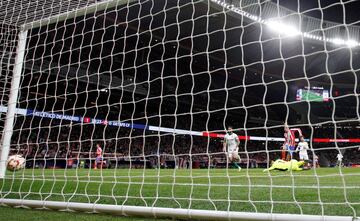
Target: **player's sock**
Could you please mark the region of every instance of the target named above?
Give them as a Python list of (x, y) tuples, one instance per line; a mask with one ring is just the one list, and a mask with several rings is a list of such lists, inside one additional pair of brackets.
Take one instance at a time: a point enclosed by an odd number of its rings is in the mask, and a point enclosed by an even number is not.
[(235, 162), (233, 162), (233, 164), (237, 169), (242, 168)]

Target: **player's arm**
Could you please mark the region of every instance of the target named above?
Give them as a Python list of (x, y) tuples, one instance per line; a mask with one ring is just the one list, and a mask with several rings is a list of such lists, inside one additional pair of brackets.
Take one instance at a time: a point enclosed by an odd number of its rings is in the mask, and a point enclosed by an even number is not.
[(308, 150), (310, 149), (308, 143), (307, 142), (303, 142), (305, 143), (305, 149)]
[(295, 131), (298, 132), (298, 133), (301, 138), (302, 135), (303, 137), (302, 132), (300, 128), (294, 128), (290, 129), (290, 131), (295, 132)]
[(239, 147), (240, 141), (238, 136), (237, 135), (235, 139), (237, 151), (239, 150)]

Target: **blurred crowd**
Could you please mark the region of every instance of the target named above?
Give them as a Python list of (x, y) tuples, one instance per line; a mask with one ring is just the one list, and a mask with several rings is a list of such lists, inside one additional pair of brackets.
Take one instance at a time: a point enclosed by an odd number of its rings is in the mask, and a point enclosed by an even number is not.
[[(177, 167), (189, 167), (189, 162), (197, 161), (206, 166), (217, 166), (226, 162), (226, 158), (222, 150), (222, 139), (187, 135), (179, 135), (145, 130), (89, 124), (76, 124), (63, 121), (38, 118), (33, 118), (29, 120), (25, 119), (17, 122), (12, 139), (11, 154), (20, 154), (29, 159), (92, 159), (96, 157), (96, 144), (100, 144), (103, 150), (103, 158), (109, 160), (148, 161), (155, 167), (159, 166), (166, 167), (167, 162), (174, 161)], [(282, 142), (266, 141), (241, 140), (239, 152), (243, 163), (251, 167), (256, 167), (260, 164), (265, 164), (280, 157)], [(336, 164), (336, 156), (340, 151), (344, 157), (344, 164), (348, 165), (355, 164), (360, 164), (360, 158), (359, 143), (321, 143), (309, 142), (310, 148), (309, 154), (311, 159), (314, 154), (325, 160), (329, 167)], [(356, 138), (360, 136), (359, 130), (349, 127), (338, 128), (316, 127), (311, 130), (304, 128), (303, 132), (306, 138), (312, 138), (308, 135), (313, 134), (313, 138)], [(237, 131), (238, 135), (278, 137), (283, 137), (283, 130), (279, 128), (269, 131), (261, 130)]]

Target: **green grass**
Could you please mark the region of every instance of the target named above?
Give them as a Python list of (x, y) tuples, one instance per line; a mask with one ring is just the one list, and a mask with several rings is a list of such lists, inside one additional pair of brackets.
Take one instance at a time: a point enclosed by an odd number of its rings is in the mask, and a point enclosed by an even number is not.
[[(0, 207), (0, 220), (5, 220), (28, 221), (34, 221), (45, 220), (52, 221), (50, 220), (83, 221), (99, 221), (97, 220), (106, 221), (155, 221), (155, 219), (148, 218), (134, 217), (117, 217), (108, 215), (94, 214), (79, 213), (69, 212), (62, 212), (46, 210), (33, 210), (17, 208), (4, 207)], [(170, 221), (165, 219), (161, 221)]]
[(316, 214), (354, 216), (360, 214), (360, 168), (342, 168), (342, 176), (338, 168), (320, 168), (320, 169), (297, 172), (285, 172), (275, 171), (270, 174), (259, 169), (243, 169), (240, 173), (233, 169), (228, 170), (223, 169), (171, 170), (140, 169), (96, 170), (81, 169), (77, 170), (58, 170), (42, 169), (20, 171), (14, 174), (8, 173), (6, 178), (0, 183), (1, 197), (7, 198), (48, 200), (110, 204), (186, 208), (212, 210), (223, 210), (274, 213)]

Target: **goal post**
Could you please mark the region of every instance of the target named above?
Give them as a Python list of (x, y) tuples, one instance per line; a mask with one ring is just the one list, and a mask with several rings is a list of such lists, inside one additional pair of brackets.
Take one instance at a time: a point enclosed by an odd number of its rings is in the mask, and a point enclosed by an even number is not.
[(126, 216), (139, 216), (159, 218), (189, 219), (194, 220), (216, 220), (223, 221), (221, 220), (248, 221), (277, 220), (282, 221), (302, 220), (317, 221), (353, 221), (353, 217), (335, 216), (324, 216), (300, 215), (278, 214), (256, 213), (237, 212), (225, 211), (211, 211), (207, 210), (185, 209), (152, 207), (148, 207), (119, 205), (92, 204), (84, 203), (75, 203), (71, 202), (64, 205), (64, 202), (48, 201), (43, 202), (32, 200), (0, 199), (0, 203), (9, 206), (36, 209), (47, 209), (72, 212), (90, 212)]
[[(18, 7), (25, 15), (15, 13), (17, 7), (0, 3), (2, 23), (14, 22), (19, 31), (9, 91), (5, 86), (1, 93), (0, 114), (6, 113), (2, 134), (0, 166), (0, 205), (14, 207), (162, 218), (212, 220), (299, 220), (356, 221), (360, 211), (357, 185), (350, 177), (359, 175), (356, 168), (342, 168), (343, 158), (353, 159), (360, 142), (360, 133), (345, 130), (359, 128), (359, 80), (360, 66), (356, 62), (360, 45), (360, 27), (352, 24), (331, 22), (309, 16), (308, 11), (292, 10), (271, 1), (245, 0), (241, 1), (221, 0), (76, 0), (62, 6), (55, 1), (31, 3)], [(292, 171), (294, 163), (290, 160), (287, 172), (266, 171), (283, 153), (298, 155), (284, 129), (284, 122), (289, 122), (289, 130), (298, 130), (299, 136), (293, 133), (293, 143), (307, 142), (309, 155), (303, 171)], [(21, 154), (26, 160), (26, 169), (14, 172), (6, 171), (6, 160), (10, 154)], [(239, 149), (230, 150), (230, 138), (240, 142)], [(322, 11), (329, 7), (344, 7), (349, 2), (316, 8)], [(337, 66), (331, 64), (343, 59), (351, 62)], [(335, 87), (336, 82), (339, 88), (344, 87), (344, 96)], [(320, 161), (327, 165), (327, 169), (318, 168)], [(360, 165), (349, 161), (355, 167)]]
[(12, 78), (9, 99), (7, 109), (7, 111), (4, 128), (2, 134), (1, 146), (0, 171), (0, 179), (4, 178), (6, 170), (6, 161), (7, 161), (10, 149), (11, 138), (13, 130), (16, 111), (16, 105), (17, 105), (19, 89), (20, 85), (20, 81), (23, 69), (24, 62), (24, 58), (26, 47), (27, 34), (27, 30), (23, 31), (20, 31), (18, 35), (16, 55), (15, 58), (15, 63)]

